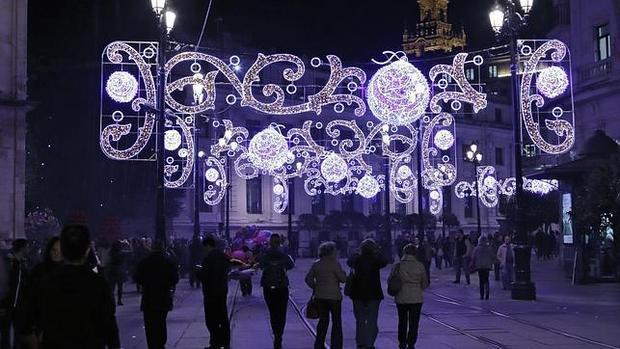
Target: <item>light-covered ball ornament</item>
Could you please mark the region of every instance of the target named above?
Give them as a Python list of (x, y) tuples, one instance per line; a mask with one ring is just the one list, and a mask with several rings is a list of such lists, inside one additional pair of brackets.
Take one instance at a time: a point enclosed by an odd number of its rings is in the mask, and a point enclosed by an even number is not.
[(209, 168), (205, 173), (205, 178), (210, 182), (215, 182), (219, 177), (219, 172), (214, 168)]
[(494, 177), (488, 176), (483, 180), (483, 185), (488, 188), (494, 188), (496, 185), (497, 181)]
[(115, 101), (121, 103), (131, 102), (137, 94), (138, 90), (138, 82), (134, 76), (127, 72), (123, 71), (116, 71), (110, 75), (106, 83), (106, 91), (109, 97)]
[(262, 170), (271, 171), (279, 168), (285, 164), (288, 156), (288, 144), (286, 138), (276, 129), (270, 126), (264, 130), (259, 132), (251, 139), (248, 150), (248, 158), (253, 165)]
[(368, 104), (373, 114), (379, 119), (391, 125), (405, 125), (414, 122), (423, 116), (428, 105), (430, 97), (430, 92), (428, 82), (423, 74), (415, 67), (411, 64), (403, 60), (399, 60), (388, 65), (380, 69), (374, 74), (369, 83), (367, 91), (367, 98)]
[(322, 176), (329, 182), (339, 182), (347, 177), (348, 167), (346, 161), (339, 155), (335, 153), (330, 153), (322, 162), (320, 168)]
[(369, 199), (377, 195), (380, 190), (380, 186), (376, 178), (371, 175), (365, 174), (359, 181), (356, 189), (356, 193), (365, 198)]
[(560, 67), (556, 66), (552, 66), (543, 69), (539, 74), (536, 81), (536, 86), (539, 92), (545, 96), (549, 98), (554, 98), (559, 96), (565, 92), (569, 84), (568, 77), (565, 71)]
[(168, 130), (164, 132), (164, 148), (169, 151), (173, 151), (177, 149), (181, 146), (181, 134), (176, 130)]
[(276, 184), (273, 188), (273, 193), (276, 195), (282, 195), (284, 192), (284, 187), (280, 184)]
[(411, 176), (412, 174), (411, 168), (410, 167), (406, 165), (403, 165), (399, 167), (397, 171), (397, 175), (399, 179), (403, 180)]
[(438, 200), (440, 197), (440, 193), (436, 190), (432, 190), (429, 195), (432, 200)]
[(446, 130), (440, 130), (435, 134), (434, 138), (434, 142), (435, 146), (441, 150), (445, 151), (449, 149), (453, 146), (454, 142), (454, 137), (452, 133), (450, 131)]

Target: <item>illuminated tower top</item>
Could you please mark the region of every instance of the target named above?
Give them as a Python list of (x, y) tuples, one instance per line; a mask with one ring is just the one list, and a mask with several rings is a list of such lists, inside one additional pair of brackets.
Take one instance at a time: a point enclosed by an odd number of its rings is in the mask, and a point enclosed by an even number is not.
[(420, 11), (420, 15), (419, 22), (415, 25), (415, 30), (410, 33), (407, 28), (403, 32), (403, 49), (407, 54), (419, 57), (425, 54), (432, 53), (448, 53), (458, 48), (462, 50), (466, 44), (466, 36), (463, 29), (458, 32), (453, 31), (452, 24), (447, 22), (449, 0), (418, 0)]

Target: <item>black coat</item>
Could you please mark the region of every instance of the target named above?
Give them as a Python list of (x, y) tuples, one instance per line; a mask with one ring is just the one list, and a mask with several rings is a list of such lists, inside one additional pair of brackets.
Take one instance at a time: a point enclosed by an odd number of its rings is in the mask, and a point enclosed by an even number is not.
[(173, 291), (179, 280), (176, 264), (162, 252), (160, 251), (151, 253), (138, 263), (134, 277), (137, 284), (141, 285), (142, 292), (141, 309), (168, 311), (172, 309), (173, 305)]
[(111, 291), (105, 279), (85, 266), (63, 265), (41, 279), (33, 293), (34, 325), (42, 333), (42, 347), (48, 349), (76, 349), (89, 348), (96, 349), (120, 347), (118, 329), (115, 314), (115, 305)]
[(347, 260), (347, 265), (353, 269), (355, 274), (353, 281), (351, 296), (353, 300), (369, 301), (376, 300), (382, 300), (384, 297), (380, 279), (380, 269), (384, 268), (388, 263), (387, 259), (379, 252), (375, 253), (361, 254), (355, 254)]
[(228, 275), (230, 271), (230, 258), (219, 249), (213, 249), (207, 254), (202, 263), (202, 268), (199, 273), (198, 277), (202, 283), (203, 287), (203, 292), (206, 297), (212, 296), (215, 297), (225, 297), (228, 292)]

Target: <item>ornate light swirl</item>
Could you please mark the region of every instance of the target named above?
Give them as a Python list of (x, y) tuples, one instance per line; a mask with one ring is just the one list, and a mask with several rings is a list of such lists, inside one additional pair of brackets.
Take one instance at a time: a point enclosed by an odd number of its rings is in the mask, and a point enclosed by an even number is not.
[(549, 53), (553, 62), (559, 63), (563, 61), (568, 52), (567, 47), (561, 42), (557, 40), (549, 40), (540, 46), (524, 63), (524, 71), (521, 77), (520, 93), (521, 107), (521, 112), (524, 124), (528, 134), (536, 146), (546, 153), (553, 154), (561, 154), (571, 149), (574, 144), (575, 138), (575, 133), (573, 125), (568, 121), (561, 119), (557, 116), (553, 119), (545, 119), (545, 127), (549, 130), (554, 132), (556, 136), (563, 139), (561, 143), (557, 144), (552, 144), (546, 141), (541, 134), (539, 127), (539, 123), (534, 119), (532, 108), (532, 103), (538, 108), (542, 108), (545, 104), (545, 100), (543, 96), (537, 93), (531, 95), (533, 79), (535, 75), (539, 71), (538, 66), (540, 60), (545, 58)]
[(277, 176), (273, 178), (273, 193), (272, 198), (273, 208), (275, 212), (280, 214), (284, 212), (288, 206), (289, 202), (288, 203), (289, 193), (289, 188), (287, 184), (287, 180)]
[(417, 190), (417, 177), (410, 171), (408, 171), (407, 176), (404, 176), (401, 170), (399, 175), (399, 168), (403, 165), (408, 165), (411, 161), (411, 157), (408, 155), (390, 161), (390, 190), (397, 201), (401, 203), (407, 203), (412, 201)]
[[(431, 162), (431, 157), (435, 157), (440, 153), (433, 145), (432, 136), (437, 129), (442, 129), (453, 125), (454, 119), (452, 115), (448, 113), (440, 113), (433, 118), (425, 127), (421, 146), (423, 166), (423, 184), (426, 189), (436, 188), (453, 184), (457, 176), (456, 166), (451, 163), (442, 161), (436, 168)], [(455, 161), (455, 156), (451, 156), (448, 160)], [(455, 145), (453, 143), (451, 147)]]
[[(477, 169), (477, 175), (474, 182), (468, 182), (464, 181), (458, 182), (455, 186), (455, 194), (458, 198), (473, 197), (477, 197), (485, 206), (490, 208), (498, 205), (500, 189), (498, 189), (499, 183), (495, 177), (495, 169), (491, 166), (479, 166)], [(480, 194), (477, 193), (476, 188), (476, 181), (478, 181), (478, 186), (480, 190)]]
[(440, 214), (442, 210), (443, 206), (443, 191), (439, 188), (431, 188), (429, 192), (429, 210), (431, 214), (436, 215)]
[[(104, 127), (100, 134), (100, 145), (102, 150), (105, 155), (112, 159), (119, 160), (128, 160), (137, 156), (144, 148), (150, 139), (155, 123), (155, 115), (150, 112), (146, 112), (144, 118), (144, 122), (142, 126), (138, 128), (138, 134), (134, 143), (125, 149), (118, 149), (117, 146), (111, 144), (111, 141), (117, 142), (124, 136), (128, 135), (131, 132), (132, 124), (112, 124)], [(156, 105), (156, 92), (154, 79), (149, 66), (139, 52), (127, 43), (123, 42), (113, 42), (106, 47), (104, 51), (107, 58), (111, 63), (118, 64), (123, 64), (123, 52), (127, 54), (130, 61), (133, 61), (139, 70), (146, 94), (146, 98), (139, 97), (133, 100), (132, 107), (133, 111), (140, 112), (142, 104)], [(157, 43), (149, 43), (153, 45), (157, 45)], [(102, 104), (104, 99), (102, 92)]]
[(220, 203), (226, 193), (226, 189), (228, 185), (228, 179), (226, 175), (226, 172), (221, 161), (222, 159), (217, 158), (210, 155), (205, 161), (206, 167), (216, 169), (219, 174), (218, 179), (213, 183), (205, 185), (205, 191), (203, 195), (203, 200), (209, 205), (216, 205)]
[[(166, 102), (173, 110), (184, 113), (199, 113), (215, 108), (216, 93), (215, 80), (218, 74), (222, 73), (226, 79), (236, 91), (241, 100), (240, 105), (253, 108), (258, 111), (273, 115), (286, 115), (313, 112), (320, 114), (323, 106), (338, 103), (350, 105), (356, 104), (354, 114), (361, 117), (366, 111), (366, 105), (360, 97), (353, 94), (335, 94), (336, 89), (344, 81), (350, 78), (356, 78), (362, 85), (366, 80), (366, 75), (364, 71), (358, 68), (343, 68), (339, 58), (332, 55), (327, 56), (331, 69), (329, 79), (325, 86), (316, 94), (308, 97), (307, 102), (294, 105), (285, 105), (285, 92), (280, 86), (270, 83), (263, 86), (262, 91), (263, 96), (275, 98), (270, 102), (263, 102), (257, 99), (253, 91), (255, 84), (260, 81), (260, 72), (268, 66), (278, 63), (291, 63), (295, 68), (285, 68), (283, 72), (284, 79), (292, 83), (301, 79), (305, 72), (305, 65), (299, 57), (289, 54), (258, 55), (257, 59), (246, 72), (242, 80), (238, 78), (234, 71), (227, 63), (216, 57), (206, 54), (195, 52), (183, 52), (172, 57), (165, 65), (167, 79), (176, 65), (183, 62), (206, 62), (217, 70), (209, 71), (202, 79), (193, 73), (167, 84), (166, 91)], [(196, 84), (201, 85), (206, 93), (205, 101), (197, 105), (186, 105), (178, 101), (173, 97), (172, 92)]]
[(455, 56), (452, 66), (443, 64), (436, 65), (430, 69), (429, 76), (432, 82), (439, 76), (445, 74), (449, 75), (458, 85), (462, 92), (445, 91), (437, 93), (433, 96), (430, 102), (430, 108), (433, 113), (439, 113), (443, 110), (438, 102), (442, 101), (446, 103), (451, 100), (456, 100), (472, 104), (474, 112), (477, 113), (487, 106), (487, 94), (479, 92), (471, 86), (466, 77), (464, 67), (468, 53), (460, 53)]
[(178, 179), (171, 181), (168, 178), (172, 176), (178, 169), (177, 165), (166, 164), (164, 167), (165, 176), (164, 177), (164, 183), (166, 188), (179, 188), (183, 186), (189, 178), (193, 172), (194, 160), (195, 159), (194, 152), (195, 149), (192, 131), (183, 119), (177, 116), (176, 117), (176, 124), (181, 128), (183, 137), (186, 145), (187, 153), (183, 162), (182, 173)]

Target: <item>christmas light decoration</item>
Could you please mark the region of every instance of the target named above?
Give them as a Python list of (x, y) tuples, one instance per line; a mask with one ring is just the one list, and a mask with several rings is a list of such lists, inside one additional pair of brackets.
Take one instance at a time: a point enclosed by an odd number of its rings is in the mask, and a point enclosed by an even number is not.
[(219, 172), (214, 168), (209, 168), (205, 173), (205, 178), (210, 182), (215, 182), (219, 177)]
[(288, 147), (287, 141), (283, 135), (277, 130), (271, 126), (255, 135), (250, 142), (248, 154), (249, 160), (258, 168), (265, 171), (272, 171), (282, 166), (287, 161)]
[(410, 167), (406, 165), (401, 165), (403, 166), (400, 166), (397, 172), (397, 176), (401, 179), (405, 179), (411, 176), (412, 174), (411, 168)]
[(435, 81), (438, 77), (442, 77), (446, 75), (450, 76), (460, 88), (462, 92), (446, 91), (448, 84), (441, 84), (437, 86), (444, 92), (435, 93), (430, 102), (430, 110), (434, 113), (438, 113), (442, 112), (442, 108), (439, 102), (442, 101), (446, 103), (454, 100), (471, 104), (473, 105), (473, 110), (476, 114), (487, 106), (487, 95), (478, 91), (472, 87), (466, 77), (464, 67), (468, 53), (460, 53), (455, 56), (452, 65), (439, 64), (431, 68), (429, 75), (431, 81)]
[(138, 90), (138, 82), (134, 76), (127, 72), (123, 71), (117, 71), (112, 73), (108, 79), (106, 85), (106, 91), (109, 97), (116, 101), (116, 102), (123, 103), (131, 102), (137, 94)]
[(550, 98), (554, 98), (559, 96), (565, 92), (569, 84), (568, 77), (565, 71), (561, 67), (555, 66), (551, 66), (543, 69), (539, 74), (537, 78), (536, 85), (537, 89), (546, 97)]
[(427, 107), (429, 101), (430, 95), (428, 83), (423, 74), (415, 67), (404, 59), (400, 59), (380, 69), (373, 75), (368, 85), (367, 94), (368, 105), (372, 112), (378, 119), (391, 125), (403, 125), (412, 123), (419, 119), (424, 113)]
[[(546, 57), (550, 56), (551, 62), (558, 64), (565, 63), (570, 68), (570, 64), (568, 48), (561, 42), (557, 40), (546, 40), (530, 55), (519, 55), (520, 64), (523, 64), (523, 74), (520, 74), (520, 92), (521, 114), (525, 128), (532, 142), (543, 152), (551, 154), (561, 154), (568, 151), (573, 147), (575, 139), (574, 118), (574, 113), (556, 113), (554, 108), (550, 118), (545, 118), (546, 114), (542, 108), (547, 104), (542, 95), (532, 92), (532, 83), (536, 73), (540, 71), (538, 67), (540, 61), (548, 61)], [(538, 75), (537, 86), (542, 94), (547, 97), (558, 96), (571, 85), (565, 72), (559, 66), (545, 67)], [(543, 138), (540, 128), (543, 124), (548, 130), (553, 132), (552, 143)], [(517, 46), (522, 47), (538, 44), (542, 41), (535, 40), (520, 40)], [(573, 118), (568, 120), (560, 118), (566, 114)], [(572, 104), (572, 92), (571, 94), (571, 106)]]
[(181, 138), (181, 134), (176, 130), (168, 130), (164, 132), (164, 145), (165, 149), (169, 151), (173, 151), (177, 149), (181, 146), (182, 139)]
[(376, 178), (371, 175), (365, 174), (359, 181), (357, 185), (356, 192), (359, 195), (365, 198), (369, 199), (377, 195), (380, 191), (380, 187), (379, 183)]
[(348, 169), (346, 161), (342, 157), (335, 153), (330, 153), (321, 163), (321, 173), (324, 178), (329, 182), (339, 182), (345, 178), (346, 178)]
[(445, 151), (451, 148), (454, 143), (454, 137), (452, 133), (450, 131), (446, 130), (440, 130), (435, 134), (434, 141), (435, 146), (440, 149)]

